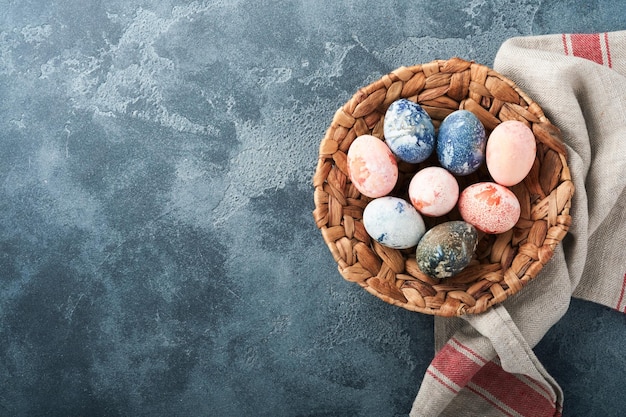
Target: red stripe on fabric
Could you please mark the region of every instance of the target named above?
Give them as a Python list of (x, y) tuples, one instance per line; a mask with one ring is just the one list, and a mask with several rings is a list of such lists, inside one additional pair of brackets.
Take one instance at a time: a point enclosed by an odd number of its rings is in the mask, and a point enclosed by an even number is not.
[(426, 373), (436, 380), (439, 383), (443, 386), (448, 389), (455, 394), (458, 394), (459, 391), (447, 383), (433, 372), (429, 369), (428, 369)]
[(610, 51), (608, 35), (608, 31), (604, 33), (604, 38), (607, 56), (607, 64), (609, 68), (612, 68), (612, 61)]
[(484, 399), (484, 400), (496, 408), (505, 415), (510, 417), (514, 417), (514, 416), (490, 398), (478, 390), (474, 388), (470, 385), (467, 386), (467, 389), (477, 395)]
[(556, 404), (546, 398), (534, 389), (503, 369), (493, 362), (489, 362), (478, 372), (472, 380), (476, 385), (488, 392), (508, 407), (520, 414), (526, 416), (538, 417), (543, 416), (554, 416), (557, 410)]
[[(625, 295), (626, 291), (626, 275), (625, 273), (624, 278), (622, 285), (621, 291), (616, 308), (619, 311), (621, 305)], [(623, 312), (626, 313), (626, 306), (624, 306)]]
[(556, 409), (554, 417), (562, 417), (562, 412), (563, 412), (561, 404), (557, 404), (557, 409)]
[(534, 387), (535, 391), (539, 392), (540, 391), (544, 393), (544, 397), (551, 398), (555, 397), (554, 396), (546, 387), (535, 380), (531, 378), (524, 375), (521, 382), (525, 383), (530, 386)]
[(562, 34), (562, 39), (564, 50), (565, 55), (569, 55), (569, 52), (567, 44), (567, 39), (566, 34)]
[(435, 357), (431, 364), (437, 370), (455, 384), (461, 387), (464, 387), (480, 369), (481, 365), (477, 364), (463, 353), (453, 348), (450, 344), (446, 344)]
[(600, 36), (597, 32), (596, 34), (572, 34), (570, 35), (572, 46), (572, 53), (574, 56), (584, 58), (590, 60), (599, 64), (603, 64), (602, 53), (600, 42)]
[(484, 363), (490, 362), (489, 361), (465, 345), (460, 342), (455, 338), (450, 339), (455, 343), (461, 348), (470, 354)]

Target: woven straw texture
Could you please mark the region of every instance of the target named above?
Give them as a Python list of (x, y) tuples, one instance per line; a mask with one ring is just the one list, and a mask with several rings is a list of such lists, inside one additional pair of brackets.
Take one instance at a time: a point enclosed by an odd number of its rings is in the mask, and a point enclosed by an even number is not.
[[(566, 159), (566, 150), (559, 131), (544, 115), (542, 109), (510, 80), (486, 66), (456, 58), (408, 67), (401, 67), (360, 90), (336, 112), (330, 126), (320, 144), (318, 164), (313, 178), (315, 208), (313, 216), (343, 278), (356, 283), (370, 293), (391, 304), (413, 311), (442, 316), (455, 316), (480, 313), (519, 291), (535, 277), (552, 256), (555, 248), (567, 233), (572, 220), (569, 213), (574, 189)], [(521, 202), (521, 217), (513, 229), (500, 235), (481, 234), (476, 254), (469, 266), (456, 276), (441, 280), (432, 279), (420, 271), (416, 262), (414, 249), (398, 250), (385, 247), (369, 237), (362, 223), (362, 211), (371, 199), (360, 194), (350, 182), (346, 154), (353, 140), (359, 135), (371, 134), (383, 140), (383, 117), (389, 105), (399, 98), (407, 98), (420, 104), (430, 115), (436, 128), (447, 115), (458, 109), (470, 110), (481, 120), (488, 134), (502, 121), (519, 120), (531, 127), (537, 141), (537, 155), (531, 171), (521, 183), (510, 188)], [(391, 194), (406, 199), (408, 184), (416, 170), (438, 164), (436, 155), (422, 163), (414, 165), (400, 162), (398, 184)], [(457, 178), (461, 190), (472, 183), (491, 180), (484, 163), (477, 173)], [(424, 218), (428, 228), (445, 221), (462, 219), (456, 209), (447, 215), (437, 218)]]

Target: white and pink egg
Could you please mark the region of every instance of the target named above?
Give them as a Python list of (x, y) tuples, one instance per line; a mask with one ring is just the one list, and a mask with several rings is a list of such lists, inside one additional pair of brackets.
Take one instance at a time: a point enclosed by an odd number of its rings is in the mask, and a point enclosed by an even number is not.
[(408, 193), (412, 204), (422, 215), (433, 217), (442, 216), (450, 212), (456, 204), (459, 194), (459, 186), (457, 181), (453, 175), (445, 169), (440, 167), (432, 166), (418, 171), (413, 177), (409, 185)]

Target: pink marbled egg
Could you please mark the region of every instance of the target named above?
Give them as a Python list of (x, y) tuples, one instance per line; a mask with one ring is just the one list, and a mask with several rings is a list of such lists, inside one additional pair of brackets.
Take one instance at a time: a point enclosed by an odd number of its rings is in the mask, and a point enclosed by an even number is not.
[(398, 172), (397, 161), (388, 146), (381, 140), (376, 137), (369, 135), (362, 135), (355, 139), (348, 150), (347, 157), (347, 161), (350, 178), (355, 187), (363, 194), (369, 197), (375, 198), (384, 196), (391, 192), (395, 186), (398, 178)]
[(459, 187), (457, 181), (452, 174), (442, 167), (431, 166), (418, 171), (411, 180), (408, 191), (410, 200), (412, 204), (418, 211), (424, 215), (433, 217), (445, 215), (452, 210), (457, 202), (459, 195)]
[(534, 135), (531, 129), (520, 121), (510, 120), (501, 123), (493, 130), (489, 137), (486, 147), (486, 161), (487, 167), (494, 181), (502, 185), (511, 186), (520, 182), (527, 176), (533, 165), (536, 154), (536, 144)]
[(518, 222), (520, 215), (520, 204), (514, 193), (504, 186), (491, 182), (481, 182), (469, 186), (463, 191), (459, 197), (458, 205), (459, 211), (463, 219), (485, 233), (496, 234), (502, 233), (511, 229)]

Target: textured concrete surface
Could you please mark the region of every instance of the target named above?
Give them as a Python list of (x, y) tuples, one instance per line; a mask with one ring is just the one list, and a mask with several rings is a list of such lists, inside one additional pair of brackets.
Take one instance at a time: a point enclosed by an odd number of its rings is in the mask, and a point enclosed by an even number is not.
[[(433, 353), (432, 318), (391, 307), (341, 279), (312, 219), (313, 200), (310, 180), (315, 166), (318, 143), (336, 108), (360, 87), (397, 67), (456, 55), (491, 65), (500, 43), (511, 36), (560, 32), (623, 30), (626, 13), (621, 0), (423, 1), (207, 1), (71, 0), (57, 1), (0, 1), (0, 416), (397, 416), (406, 414)], [(589, 303), (573, 301), (570, 311), (537, 348), (538, 355), (566, 391), (566, 416), (618, 416), (626, 409), (623, 384), (626, 374), (624, 315)]]

